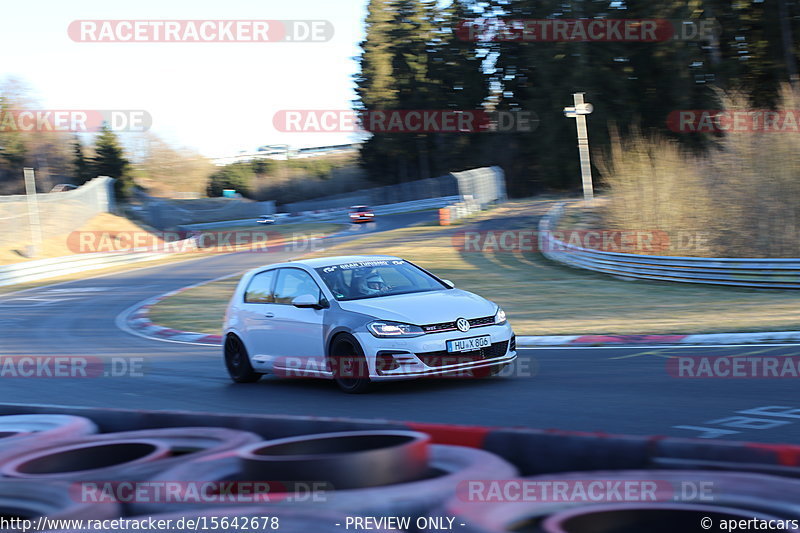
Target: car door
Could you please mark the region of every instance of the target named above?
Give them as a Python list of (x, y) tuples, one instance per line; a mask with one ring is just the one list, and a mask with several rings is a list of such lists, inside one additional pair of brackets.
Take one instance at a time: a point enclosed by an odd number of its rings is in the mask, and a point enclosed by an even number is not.
[(274, 291), (274, 310), (273, 326), (270, 336), (275, 340), (274, 349), (277, 356), (276, 367), (292, 368), (311, 370), (324, 368), (325, 356), (323, 333), (323, 320), (326, 309), (297, 308), (290, 303), (297, 297), (303, 295), (311, 295), (318, 299), (323, 297), (322, 291), (310, 274), (302, 269), (294, 267), (285, 267), (278, 270)]
[(274, 287), (277, 271), (273, 269), (260, 272), (252, 276), (243, 294), (243, 301), (241, 305), (244, 330), (244, 342), (255, 368), (256, 367), (270, 366), (270, 362), (275, 356), (274, 323), (273, 319), (275, 315)]

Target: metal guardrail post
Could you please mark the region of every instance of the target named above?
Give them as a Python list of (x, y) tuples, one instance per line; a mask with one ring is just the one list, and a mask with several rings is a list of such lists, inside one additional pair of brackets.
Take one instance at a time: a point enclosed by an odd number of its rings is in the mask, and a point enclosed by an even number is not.
[(39, 211), (34, 171), (34, 168), (24, 168), (23, 172), (24, 176), (30, 229), (31, 233), (31, 243), (28, 255), (30, 257), (35, 257), (41, 251), (42, 241), (42, 232), (39, 217)]

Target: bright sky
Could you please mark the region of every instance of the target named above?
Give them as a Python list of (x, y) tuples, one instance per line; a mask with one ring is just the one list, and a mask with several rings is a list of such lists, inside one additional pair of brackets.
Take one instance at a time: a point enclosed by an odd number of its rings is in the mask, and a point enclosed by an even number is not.
[[(276, 111), (287, 109), (349, 109), (354, 96), (352, 76), (358, 67), (353, 59), (359, 52), (367, 0), (128, 0), (124, 2), (104, 0), (45, 0), (36, 2), (16, 2), (0, 16), (0, 80), (12, 76), (23, 80), (42, 109), (140, 109), (149, 112), (153, 120), (152, 131), (176, 146), (189, 146), (208, 156), (232, 155), (242, 150), (251, 151), (264, 144), (288, 144), (296, 148), (351, 142), (355, 138), (349, 133), (281, 133), (272, 126), (272, 117)], [(327, 43), (74, 43), (66, 32), (71, 21), (86, 19), (102, 20), (187, 19), (327, 20), (333, 24), (335, 36)]]

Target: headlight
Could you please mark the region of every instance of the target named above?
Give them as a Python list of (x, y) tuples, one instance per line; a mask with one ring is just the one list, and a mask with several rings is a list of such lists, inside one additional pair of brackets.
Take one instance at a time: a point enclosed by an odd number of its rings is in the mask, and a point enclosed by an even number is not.
[(498, 306), (498, 309), (494, 317), (494, 323), (497, 324), (502, 324), (506, 322), (506, 315), (504, 311), (500, 308)]
[(371, 323), (367, 326), (370, 332), (377, 337), (415, 337), (425, 334), (421, 327), (413, 325), (396, 322), (386, 321), (377, 321)]

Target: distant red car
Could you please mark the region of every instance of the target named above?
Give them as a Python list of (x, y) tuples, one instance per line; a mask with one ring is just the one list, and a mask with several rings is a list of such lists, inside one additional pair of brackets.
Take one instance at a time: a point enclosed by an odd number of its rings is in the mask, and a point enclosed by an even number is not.
[(370, 222), (374, 221), (375, 216), (373, 210), (367, 206), (361, 205), (351, 206), (349, 215), (351, 222), (356, 223), (363, 223)]

